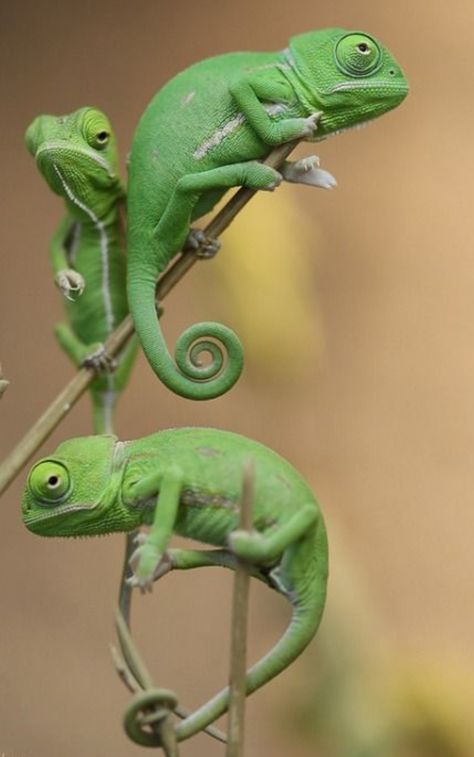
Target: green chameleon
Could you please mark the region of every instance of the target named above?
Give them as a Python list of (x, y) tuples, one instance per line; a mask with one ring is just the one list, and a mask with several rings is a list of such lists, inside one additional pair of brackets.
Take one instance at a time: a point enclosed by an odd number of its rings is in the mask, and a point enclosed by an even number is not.
[[(253, 692), (286, 668), (304, 649), (317, 631), (325, 603), (327, 572), (327, 543), (325, 526), (317, 503), (309, 487), (291, 465), (273, 451), (254, 441), (230, 432), (204, 428), (183, 428), (162, 431), (135, 441), (119, 442), (112, 434), (78, 438), (63, 442), (51, 456), (36, 463), (30, 471), (22, 503), (23, 520), (28, 529), (43, 536), (80, 536), (132, 530), (144, 524), (152, 528), (131, 558), (136, 570), (131, 583), (144, 589), (149, 588), (153, 580), (172, 570), (211, 566), (235, 567), (237, 557), (252, 564), (252, 574), (285, 596), (293, 605), (293, 616), (286, 632), (272, 650), (247, 672), (247, 693)], [(229, 689), (225, 689), (175, 727), (178, 740), (186, 739), (205, 727), (227, 710)], [(254, 463), (253, 529), (250, 533), (237, 529), (243, 469), (248, 459)], [(213, 550), (167, 549), (173, 532), (220, 548)]]
[[(202, 232), (189, 233), (191, 222), (207, 213), (230, 187), (244, 186), (251, 189), (272, 190), (283, 180), (330, 188), (335, 183), (331, 175), (317, 168), (318, 160), (316, 156), (283, 165), (279, 172), (261, 163), (276, 145), (293, 140), (317, 141), (370, 120), (397, 106), (407, 95), (408, 85), (401, 69), (386, 48), (365, 33), (326, 29), (294, 36), (286, 49), (276, 53), (229, 53), (201, 61), (175, 76), (158, 92), (143, 114), (135, 135), (130, 156), (128, 194), (128, 300), (137, 333), (150, 365), (162, 382), (177, 394), (194, 399), (209, 399), (224, 393), (235, 383), (242, 369), (242, 346), (233, 331), (217, 323), (197, 323), (183, 333), (177, 343), (174, 364), (161, 332), (155, 309), (155, 281), (174, 255), (187, 244), (196, 246), (207, 241), (209, 255), (216, 251), (215, 240), (204, 240)], [(200, 363), (199, 356), (202, 350), (212, 353), (212, 363)], [(224, 351), (229, 361), (224, 366)]]
[(51, 242), (51, 257), (56, 283), (63, 294), (69, 323), (59, 323), (54, 330), (59, 344), (77, 366), (90, 365), (101, 373), (91, 384), (90, 391), (93, 407), (95, 433), (111, 433), (112, 415), (117, 396), (127, 382), (137, 350), (136, 338), (119, 355), (117, 369), (113, 372), (114, 364), (104, 351), (103, 342), (127, 315), (125, 233), (122, 224), (121, 209), (125, 201), (125, 193), (118, 175), (118, 160), (115, 140), (108, 118), (96, 108), (86, 107), (66, 116), (43, 115), (36, 118), (26, 131), (26, 143), (41, 173), (53, 191), (65, 200), (66, 214)]

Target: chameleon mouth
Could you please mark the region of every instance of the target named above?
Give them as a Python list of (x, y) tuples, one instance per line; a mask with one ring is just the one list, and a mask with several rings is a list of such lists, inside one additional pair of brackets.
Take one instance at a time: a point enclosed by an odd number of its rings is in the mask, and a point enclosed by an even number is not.
[(392, 93), (407, 96), (409, 89), (408, 84), (400, 82), (391, 82), (381, 79), (383, 80), (361, 81), (348, 81), (342, 82), (331, 87), (326, 90), (322, 91), (322, 94), (332, 94), (336, 92), (359, 90), (372, 90), (378, 93), (383, 92), (394, 92)]
[[(98, 503), (91, 505), (87, 505), (79, 503), (64, 505), (42, 513), (36, 514), (32, 516), (25, 513), (23, 515), (23, 522), (28, 529), (33, 532), (38, 532), (37, 525), (63, 516), (68, 513), (95, 509)], [(44, 536), (43, 528), (38, 531)]]
[(362, 129), (382, 115), (380, 114), (361, 122), (332, 130), (330, 121), (324, 122), (324, 117), (319, 121), (323, 128), (328, 129), (326, 132), (318, 137), (317, 133), (315, 134), (315, 138), (310, 141), (322, 141), (335, 136), (348, 132)]
[(37, 150), (35, 154), (35, 159), (39, 162), (44, 155), (53, 160), (56, 154), (73, 155), (79, 154), (84, 156), (98, 164), (106, 171), (109, 178), (114, 179), (118, 178), (108, 162), (103, 156), (99, 155), (94, 151), (86, 148), (77, 146), (71, 147), (70, 143), (59, 140), (49, 140), (41, 145)]

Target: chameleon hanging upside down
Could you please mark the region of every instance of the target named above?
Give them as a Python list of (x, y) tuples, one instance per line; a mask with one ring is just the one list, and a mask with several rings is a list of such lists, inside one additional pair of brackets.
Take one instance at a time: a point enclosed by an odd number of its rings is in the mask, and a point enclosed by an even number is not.
[[(132, 530), (144, 524), (152, 528), (131, 559), (135, 567), (134, 584), (144, 588), (150, 587), (153, 580), (171, 570), (211, 566), (236, 567), (236, 556), (252, 564), (252, 574), (285, 596), (293, 606), (293, 619), (279, 642), (247, 672), (247, 694), (252, 693), (287, 667), (304, 649), (317, 631), (325, 603), (327, 575), (327, 543), (325, 527), (319, 507), (309, 487), (291, 465), (273, 451), (254, 441), (226, 431), (202, 428), (169, 429), (132, 442), (118, 442), (115, 436), (106, 435), (73, 439), (60, 444), (54, 454), (36, 463), (30, 471), (22, 503), (23, 520), (28, 529), (43, 536), (80, 536)], [(178, 740), (186, 739), (207, 726), (228, 709), (228, 689), (224, 689), (175, 727)], [(251, 459), (254, 467), (253, 531), (237, 531), (244, 464)], [(173, 532), (215, 546), (215, 550), (168, 549), (168, 543)]]
[(26, 131), (26, 143), (41, 173), (53, 191), (65, 200), (66, 214), (51, 242), (51, 257), (56, 283), (64, 296), (68, 322), (58, 324), (54, 330), (59, 343), (77, 367), (90, 364), (103, 374), (95, 379), (90, 386), (95, 433), (112, 433), (112, 413), (118, 393), (125, 387), (137, 350), (136, 338), (120, 354), (116, 371), (110, 372), (113, 365), (103, 350), (103, 342), (127, 315), (125, 237), (120, 211), (125, 201), (125, 193), (118, 175), (118, 160), (115, 140), (108, 118), (96, 108), (86, 107), (66, 116), (43, 115), (36, 118)]
[[(189, 236), (191, 222), (207, 213), (230, 187), (244, 186), (253, 189), (272, 190), (283, 180), (328, 187), (335, 183), (331, 176), (317, 168), (316, 156), (284, 165), (279, 172), (261, 163), (276, 145), (292, 140), (317, 141), (370, 120), (399, 105), (408, 93), (406, 78), (390, 52), (369, 35), (337, 29), (326, 29), (293, 36), (287, 49), (276, 53), (229, 53), (196, 63), (173, 78), (156, 94), (141, 119), (134, 138), (130, 157), (128, 195), (128, 289), (129, 305), (137, 334), (150, 364), (161, 381), (177, 394), (193, 399), (209, 399), (221, 395), (235, 383), (242, 369), (242, 346), (233, 331), (216, 323), (197, 323), (181, 335), (176, 348), (174, 365), (163, 338), (155, 310), (155, 287), (158, 276), (188, 239), (200, 241), (199, 235)], [(215, 364), (201, 365), (198, 357), (202, 350), (212, 351)], [(229, 359), (223, 370), (224, 354), (210, 339), (220, 341)]]

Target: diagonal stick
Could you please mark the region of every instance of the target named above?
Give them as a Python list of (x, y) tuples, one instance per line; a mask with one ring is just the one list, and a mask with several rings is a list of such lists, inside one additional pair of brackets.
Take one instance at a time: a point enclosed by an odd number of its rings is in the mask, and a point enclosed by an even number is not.
[[(0, 467), (0, 495), (4, 492), (30, 458), (66, 416), (96, 376), (94, 369), (83, 367), (61, 392), (6, 458)], [(257, 191), (241, 187), (203, 230), (207, 237), (218, 238)], [(183, 252), (160, 278), (157, 285), (157, 297), (160, 303), (198, 260), (199, 250)], [(105, 350), (112, 357), (116, 356), (129, 340), (134, 332), (131, 316), (129, 314), (104, 344)], [(300, 140), (293, 140), (274, 149), (264, 163), (278, 170)]]

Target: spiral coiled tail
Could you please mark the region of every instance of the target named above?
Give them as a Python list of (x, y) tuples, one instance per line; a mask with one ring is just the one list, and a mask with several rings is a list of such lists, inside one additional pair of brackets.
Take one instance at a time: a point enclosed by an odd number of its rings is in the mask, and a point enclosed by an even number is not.
[[(153, 747), (163, 747), (163, 736), (160, 732), (172, 712), (176, 709), (177, 699), (174, 692), (164, 689), (149, 689), (144, 692), (137, 694), (127, 708), (124, 717), (124, 728), (129, 738), (140, 746)], [(169, 727), (173, 728), (171, 722)]]
[[(181, 334), (177, 342), (175, 350), (175, 361), (182, 375), (193, 382), (199, 382), (202, 388), (206, 393), (206, 397), (191, 397), (195, 399), (208, 399), (221, 395), (230, 389), (237, 381), (242, 371), (243, 365), (243, 349), (239, 338), (230, 328), (215, 322), (201, 322), (190, 327)], [(210, 361), (203, 363), (201, 359), (204, 354), (208, 355)]]
[[(138, 337), (147, 358), (157, 377), (173, 392), (183, 397), (194, 400), (206, 400), (218, 397), (227, 392), (238, 380), (243, 368), (243, 348), (238, 336), (230, 328), (215, 322), (204, 322), (195, 324), (184, 331), (178, 339), (175, 351), (175, 364), (167, 348), (158, 319), (155, 300), (156, 271), (137, 271), (129, 272), (128, 285), (128, 295), (130, 310)], [(209, 361), (202, 361), (204, 353), (210, 357)]]

